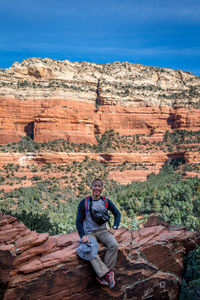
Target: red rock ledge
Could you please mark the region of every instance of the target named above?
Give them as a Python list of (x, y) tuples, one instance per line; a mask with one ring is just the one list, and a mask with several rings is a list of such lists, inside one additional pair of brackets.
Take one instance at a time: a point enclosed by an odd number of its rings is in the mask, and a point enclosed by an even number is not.
[[(200, 237), (199, 233), (186, 231), (185, 228), (169, 227), (165, 222), (159, 223), (154, 217), (153, 222), (149, 221), (144, 228), (134, 231), (130, 231), (122, 227), (117, 231), (115, 235), (119, 243), (119, 252), (118, 259), (115, 271), (116, 275), (116, 285), (112, 290), (106, 287), (102, 287), (96, 282), (94, 272), (88, 263), (78, 258), (76, 254), (76, 249), (79, 239), (77, 233), (56, 235), (57, 236), (51, 236), (47, 233), (40, 234), (30, 230), (23, 224), (19, 222), (16, 218), (0, 213), (0, 291), (3, 295), (2, 300), (28, 300), (44, 299), (53, 300), (64, 299), (68, 300), (95, 299), (133, 299), (177, 299), (183, 274), (183, 260), (186, 253), (195, 248), (200, 241)], [(105, 249), (101, 246), (100, 251), (100, 255), (104, 254)]]

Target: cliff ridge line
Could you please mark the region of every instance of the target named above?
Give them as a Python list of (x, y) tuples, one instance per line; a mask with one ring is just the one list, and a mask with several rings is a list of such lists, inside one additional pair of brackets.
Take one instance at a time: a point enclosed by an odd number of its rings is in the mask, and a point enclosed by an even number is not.
[(83, 62), (70, 62), (69, 60), (59, 61), (48, 58), (32, 58), (24, 60), (20, 63), (16, 61), (9, 69), (0, 69), (0, 85), (1, 89), (0, 96), (21, 99), (42, 99), (40, 98), (55, 99), (77, 100), (96, 104), (97, 95), (104, 105), (120, 105), (128, 107), (149, 106), (154, 106), (185, 107), (198, 106), (199, 99), (200, 81), (199, 77), (190, 73), (179, 70), (174, 70), (167, 68), (163, 68), (147, 66), (125, 62), (117, 62), (102, 64)]

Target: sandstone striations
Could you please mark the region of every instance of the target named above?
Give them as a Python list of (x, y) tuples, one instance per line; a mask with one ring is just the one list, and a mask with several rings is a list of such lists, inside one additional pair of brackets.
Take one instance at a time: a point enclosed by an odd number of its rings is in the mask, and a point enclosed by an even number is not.
[[(81, 299), (128, 299), (178, 299), (179, 290), (183, 273), (183, 263), (184, 255), (190, 250), (194, 249), (200, 241), (200, 237), (198, 233), (188, 231), (184, 228), (169, 227), (169, 224), (160, 222), (154, 218), (148, 222), (144, 228), (141, 228), (137, 231), (130, 231), (125, 228), (120, 228), (115, 234), (119, 244), (119, 252), (117, 264), (115, 271), (116, 275), (116, 287), (111, 290), (107, 288), (99, 286), (95, 280), (93, 271), (88, 263), (79, 259), (76, 254), (76, 249), (78, 242), (78, 237), (77, 233), (65, 235), (50, 236), (46, 233), (39, 234), (28, 229), (15, 218), (0, 213), (0, 285), (4, 300), (19, 299), (68, 299), (72, 300)], [(100, 251), (100, 255), (103, 255), (105, 250), (101, 244)]]
[[(4, 170), (4, 166), (10, 164), (18, 165), (22, 168), (26, 168), (30, 165), (35, 165), (38, 169), (38, 174), (44, 178), (46, 178), (45, 172), (39, 172), (40, 166), (49, 164), (56, 165), (60, 167), (77, 162), (82, 162), (87, 159), (94, 160), (99, 163), (102, 163), (109, 168), (108, 178), (113, 179), (120, 183), (125, 184), (131, 183), (133, 181), (145, 181), (148, 175), (152, 173), (158, 174), (165, 162), (171, 159), (181, 159), (185, 161), (185, 163), (192, 163), (198, 166), (200, 159), (200, 152), (191, 152), (187, 151), (176, 153), (167, 153), (163, 151), (144, 152), (140, 151), (136, 151), (131, 153), (122, 152), (120, 153), (100, 153), (78, 152), (51, 152), (29, 153), (0, 153), (0, 167), (2, 171), (1, 175), (7, 176), (6, 170)], [(26, 181), (23, 182), (23, 186), (32, 185), (29, 181), (31, 174), (33, 175), (28, 169), (23, 169), (27, 177)], [(3, 187), (5, 191), (9, 191), (15, 188), (19, 187), (19, 185), (15, 186), (14, 184), (7, 183), (3, 182)], [(131, 165), (141, 165), (139, 169), (132, 167), (129, 169), (122, 170), (119, 166), (128, 163)], [(200, 176), (200, 172), (187, 172), (185, 176)], [(22, 176), (22, 169), (17, 176)], [(31, 173), (29, 177), (28, 175), (29, 171)], [(66, 171), (62, 176), (66, 175)]]
[[(40, 164), (41, 163), (52, 163), (60, 165), (65, 164), (71, 163), (74, 161), (83, 161), (87, 157), (91, 159), (94, 159), (99, 162), (107, 163), (112, 164), (127, 161), (135, 163), (139, 161), (143, 163), (149, 163), (153, 161), (157, 163), (162, 165), (168, 158), (168, 154), (163, 152), (151, 153), (92, 153), (67, 153), (59, 152), (55, 153), (49, 152), (41, 153), (43, 152), (37, 154), (33, 153), (22, 154), (18, 153), (0, 153), (0, 167), (7, 163), (17, 163), (22, 165), (26, 165), (34, 163)], [(199, 153), (198, 158), (199, 160)]]
[(0, 138), (0, 144), (17, 141), (23, 136), (29, 135), (39, 142), (45, 142), (60, 138), (64, 138), (76, 143), (86, 142), (92, 144), (96, 143), (95, 134), (103, 134), (106, 130), (113, 129), (124, 135), (140, 133), (157, 135), (162, 134), (167, 130), (175, 130), (179, 129), (198, 130), (200, 126), (199, 113), (199, 91), (200, 81), (199, 77), (186, 72), (167, 69), (133, 64), (126, 62), (122, 63), (118, 62), (103, 64), (99, 64), (83, 62), (58, 61), (50, 59), (31, 58), (19, 63), (14, 63), (10, 69), (0, 70), (0, 121), (1, 125)]
[[(20, 141), (22, 137), (29, 136), (36, 142), (45, 143), (60, 139), (77, 144), (87, 144), (98, 146), (97, 138), (101, 137), (106, 132), (113, 130), (121, 136), (132, 137), (140, 134), (140, 141), (130, 142), (128, 147), (122, 149), (122, 142), (117, 149), (108, 150), (104, 149), (98, 150), (94, 148), (86, 153), (76, 146), (71, 152), (65, 149), (65, 153), (61, 153), (58, 149), (42, 151), (35, 154), (18, 151), (7, 150), (0, 154), (0, 165), (11, 163), (22, 165), (47, 163), (68, 164), (74, 161), (81, 161), (86, 157), (111, 165), (118, 165), (127, 162), (144, 164), (141, 169), (119, 171), (114, 168), (109, 173), (109, 177), (123, 183), (129, 183), (135, 180), (145, 180), (149, 174), (153, 172), (158, 173), (165, 162), (169, 159), (177, 158), (191, 164), (199, 165), (199, 147), (197, 141), (193, 148), (183, 144), (175, 149), (165, 148), (152, 143), (163, 144), (163, 137), (166, 132), (174, 132), (178, 130), (198, 131), (200, 127), (199, 108), (200, 78), (187, 72), (177, 71), (168, 69), (117, 62), (105, 64), (99, 64), (83, 62), (58, 61), (50, 59), (31, 58), (19, 63), (15, 63), (8, 69), (0, 69), (0, 144), (14, 143)], [(133, 146), (141, 144), (137, 148)]]

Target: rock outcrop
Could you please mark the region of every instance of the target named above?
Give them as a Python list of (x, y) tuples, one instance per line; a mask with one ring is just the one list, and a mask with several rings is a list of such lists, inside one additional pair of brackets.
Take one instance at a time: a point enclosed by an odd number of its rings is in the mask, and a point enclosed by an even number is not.
[[(67, 153), (59, 152), (52, 152), (30, 153), (23, 154), (19, 153), (0, 153), (0, 166), (9, 163), (13, 163), (22, 165), (26, 165), (34, 163), (38, 164), (45, 163), (52, 163), (60, 165), (72, 163), (74, 161), (83, 161), (87, 157), (91, 159), (94, 159), (99, 162), (108, 163), (112, 164), (127, 161), (134, 163), (139, 161), (142, 163), (149, 163), (153, 161), (157, 163), (162, 165), (169, 157), (167, 153), (160, 151), (156, 153), (137, 153), (139, 152), (132, 153), (98, 153), (78, 152), (80, 153), (72, 152)], [(200, 155), (198, 153), (198, 160)]]
[[(66, 299), (75, 300), (80, 299), (151, 299), (177, 299), (181, 283), (184, 268), (183, 263), (184, 255), (189, 251), (195, 248), (200, 241), (200, 235), (196, 232), (188, 232), (185, 228), (171, 227), (165, 222), (157, 220), (154, 218), (147, 223), (145, 227), (138, 230), (132, 231), (122, 227), (116, 231), (115, 235), (119, 245), (119, 253), (117, 263), (115, 270), (116, 276), (116, 285), (112, 290), (106, 287), (102, 287), (97, 283), (92, 269), (88, 263), (78, 258), (75, 249), (78, 243), (78, 237), (77, 233), (49, 236), (48, 232), (39, 234), (28, 229), (14, 217), (4, 215), (0, 212), (0, 285), (3, 296), (3, 300), (20, 299), (46, 299), (51, 300)], [(100, 255), (103, 256), (105, 251), (103, 245), (100, 246)]]
[(190, 130), (199, 130), (200, 126), (199, 111), (199, 89), (200, 77), (185, 72), (133, 64), (126, 62), (122, 63), (118, 62), (103, 64), (99, 64), (83, 62), (81, 63), (65, 61), (59, 61), (48, 59), (32, 58), (19, 63), (14, 63), (10, 69), (0, 69), (0, 122), (1, 126), (0, 137), (0, 144), (19, 141), (24, 136), (29, 135), (39, 142), (45, 142), (61, 138), (67, 139), (72, 142), (79, 143), (84, 142), (92, 144), (96, 143), (95, 134), (103, 134), (106, 130), (113, 129), (123, 135), (140, 134), (152, 134), (157, 135), (162, 134), (167, 130), (185, 129)]
[[(152, 173), (158, 174), (162, 167), (164, 163), (170, 159), (176, 159), (178, 158), (183, 160), (187, 163), (199, 164), (200, 158), (200, 152), (190, 152), (168, 153), (163, 151), (145, 152), (140, 151), (142, 150), (130, 153), (123, 152), (119, 153), (101, 153), (79, 152), (51, 152), (29, 153), (0, 153), (0, 168), (7, 164), (11, 164), (18, 165), (22, 167), (27, 167), (31, 165), (39, 166), (47, 164), (55, 164), (59, 166), (70, 164), (74, 162), (83, 162), (87, 158), (105, 164), (111, 168), (115, 166), (109, 173), (108, 177), (117, 181), (123, 184), (127, 184), (133, 181), (145, 181), (148, 175)], [(119, 165), (127, 162), (131, 164), (135, 164), (139, 163), (145, 165), (145, 168), (136, 169), (132, 168), (128, 170), (122, 170), (118, 167)], [(200, 176), (199, 172), (194, 173), (190, 176)], [(8, 190), (6, 188), (4, 182), (4, 190)], [(41, 173), (40, 176), (44, 177), (44, 174)], [(185, 175), (188, 176), (189, 172)], [(10, 191), (10, 185), (8, 186)], [(3, 170), (2, 173), (3, 176)]]

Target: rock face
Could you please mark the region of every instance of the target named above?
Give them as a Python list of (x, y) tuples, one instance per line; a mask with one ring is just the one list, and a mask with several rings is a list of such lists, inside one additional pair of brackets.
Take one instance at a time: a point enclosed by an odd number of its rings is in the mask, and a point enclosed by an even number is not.
[[(187, 162), (199, 163), (200, 159), (200, 152), (181, 152), (177, 154), (179, 155), (163, 152), (164, 151), (150, 152), (141, 152), (137, 152), (129, 153), (99, 153), (77, 152), (71, 152), (67, 153), (63, 152), (51, 152), (29, 153), (0, 153), (0, 168), (7, 164), (13, 164), (22, 166), (26, 167), (26, 166), (34, 164), (36, 166), (38, 166), (49, 163), (58, 165), (60, 166), (68, 164), (72, 164), (74, 162), (83, 162), (85, 158), (93, 159), (98, 162), (105, 163), (110, 167), (119, 165), (128, 161), (130, 163), (137, 163), (139, 162), (146, 165), (146, 169), (141, 169), (137, 170), (131, 169), (122, 171), (117, 167), (113, 170), (109, 171), (108, 177), (117, 181), (123, 184), (127, 184), (133, 181), (145, 181), (148, 175), (152, 173), (158, 174), (162, 167), (165, 162), (169, 159), (175, 157), (179, 157), (183, 159)], [(187, 172), (186, 176), (200, 176), (198, 172), (191, 174), (191, 172)], [(6, 191), (5, 183), (4, 185), (4, 190)], [(151, 165), (152, 161), (155, 164)], [(40, 174), (41, 176), (45, 175)]]
[(200, 126), (199, 109), (199, 95), (200, 77), (185, 72), (166, 69), (119, 62), (105, 64), (85, 63), (74, 63), (67, 61), (59, 61), (48, 59), (32, 58), (19, 63), (14, 63), (10, 69), (0, 69), (0, 122), (1, 126), (0, 137), (0, 144), (19, 141), (22, 136), (31, 135), (37, 142), (45, 142), (61, 138), (67, 139), (72, 142), (79, 143), (84, 142), (92, 144), (96, 143), (95, 134), (101, 134), (110, 129), (114, 129), (123, 135), (128, 135), (141, 133), (158, 135), (170, 130), (184, 129), (189, 130), (198, 130)]
[[(20, 299), (53, 299), (51, 300), (66, 299), (75, 300), (80, 299), (137, 299), (177, 299), (183, 273), (183, 259), (185, 254), (190, 250), (194, 249), (200, 241), (199, 233), (186, 231), (185, 228), (170, 227), (166, 222), (160, 222), (153, 217), (152, 222), (150, 219), (145, 227), (141, 228), (137, 231), (130, 231), (125, 228), (121, 228), (116, 231), (115, 235), (119, 245), (119, 253), (117, 263), (115, 270), (116, 278), (116, 285), (112, 290), (108, 288), (100, 286), (95, 280), (95, 275), (89, 263), (82, 260), (77, 257), (75, 248), (77, 247), (79, 239), (77, 233), (65, 235), (50, 236), (46, 233), (39, 234), (28, 229), (14, 217), (4, 215), (0, 213), (0, 285), (3, 296), (3, 300)], [(101, 244), (100, 251), (100, 256), (104, 256), (105, 250)]]
[[(127, 161), (135, 163), (135, 162), (139, 161), (143, 163), (149, 163), (153, 161), (157, 163), (162, 165), (169, 157), (167, 153), (160, 151), (156, 153), (137, 153), (139, 152), (131, 153), (90, 153), (86, 152), (74, 153), (76, 152), (66, 153), (60, 152), (54, 153), (50, 152), (32, 153), (23, 154), (19, 153), (0, 153), (0, 166), (1, 166), (7, 163), (12, 163), (24, 165), (35, 163), (39, 164), (42, 163), (54, 163), (59, 165), (71, 163), (74, 161), (83, 161), (87, 157), (91, 159), (94, 159), (99, 162), (108, 163), (112, 164)], [(199, 153), (198, 158), (199, 160)]]

